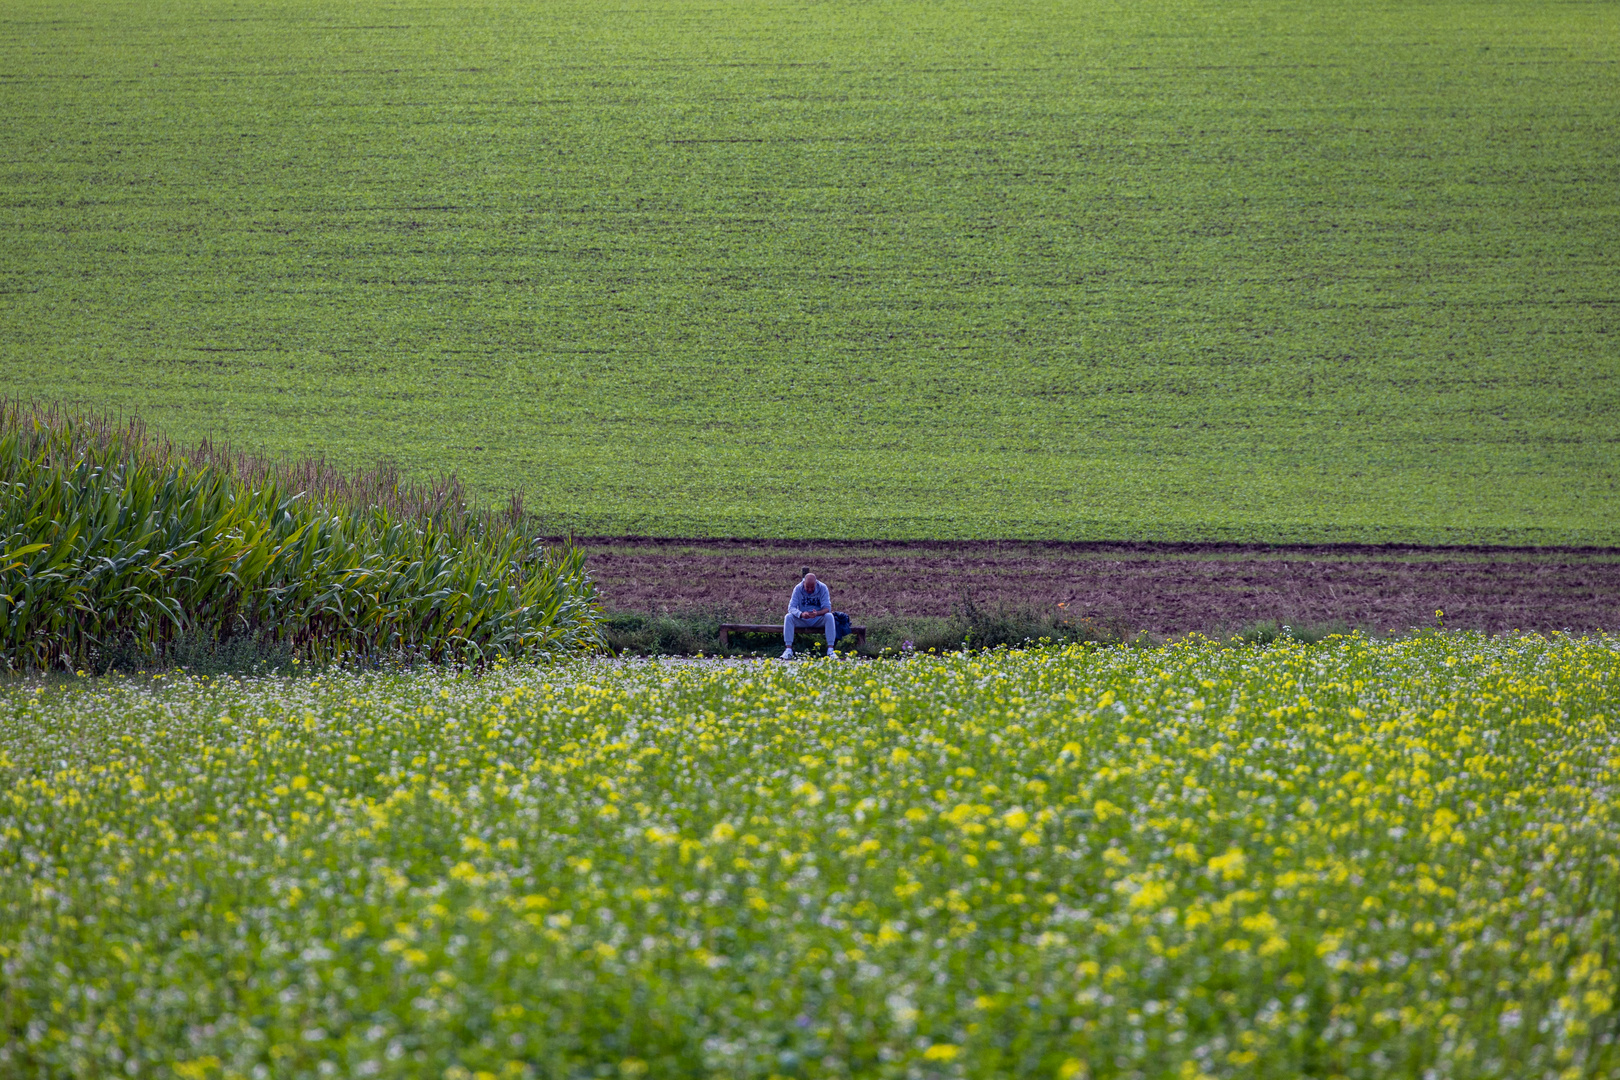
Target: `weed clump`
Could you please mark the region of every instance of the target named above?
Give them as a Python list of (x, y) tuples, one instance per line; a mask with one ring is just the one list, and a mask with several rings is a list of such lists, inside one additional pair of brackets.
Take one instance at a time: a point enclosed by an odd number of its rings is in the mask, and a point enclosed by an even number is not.
[(1336, 636), (1349, 636), (1353, 630), (1343, 619), (1321, 622), (1280, 622), (1276, 620), (1259, 620), (1245, 625), (1228, 635), (1228, 640), (1235, 644), (1252, 645), (1268, 645), (1281, 641), (1290, 641), (1306, 644), (1316, 644)]

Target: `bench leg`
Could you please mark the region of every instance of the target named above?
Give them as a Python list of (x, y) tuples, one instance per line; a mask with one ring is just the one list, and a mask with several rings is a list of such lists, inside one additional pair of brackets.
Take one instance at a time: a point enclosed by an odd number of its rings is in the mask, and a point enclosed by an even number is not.
[(729, 631), (723, 627), (719, 632), (719, 640), (721, 648), (729, 648)]
[(864, 649), (865, 645), (866, 631), (863, 629), (855, 631), (855, 635), (858, 649)]

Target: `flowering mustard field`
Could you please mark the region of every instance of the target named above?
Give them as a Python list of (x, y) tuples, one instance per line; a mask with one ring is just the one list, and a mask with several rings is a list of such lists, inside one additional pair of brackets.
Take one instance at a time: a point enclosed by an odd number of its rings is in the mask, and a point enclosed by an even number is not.
[(844, 664), (562, 664), (500, 671), (211, 683), (166, 678), (9, 689), (0, 698), (0, 1074), (9, 1077), (734, 1077), (1589, 1077), (1614, 1076), (1620, 885), (1620, 639), (1507, 638), (1441, 633), (1387, 644), (1357, 639), (1241, 650), (1197, 642), (1154, 650), (1060, 649)]

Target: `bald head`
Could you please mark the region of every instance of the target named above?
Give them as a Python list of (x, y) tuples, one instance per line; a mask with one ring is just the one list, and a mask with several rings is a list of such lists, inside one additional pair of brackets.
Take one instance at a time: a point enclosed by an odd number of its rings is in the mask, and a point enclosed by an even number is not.
[(803, 578), (803, 584), (807, 592), (812, 592), (818, 587), (818, 580), (815, 574), (811, 573), (806, 573)]

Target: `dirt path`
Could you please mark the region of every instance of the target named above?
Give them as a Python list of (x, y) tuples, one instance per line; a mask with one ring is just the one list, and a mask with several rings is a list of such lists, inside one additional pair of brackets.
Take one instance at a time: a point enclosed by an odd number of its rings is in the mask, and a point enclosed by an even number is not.
[(836, 606), (863, 618), (949, 614), (967, 593), (978, 606), (1067, 604), (1067, 611), (1159, 634), (1230, 629), (1263, 619), (1315, 624), (1335, 620), (1378, 631), (1433, 625), (1435, 609), (1444, 609), (1446, 625), (1487, 630), (1620, 629), (1620, 549), (1482, 549), (1355, 546), (1251, 547), (1241, 545), (801, 542), (739, 541), (669, 541), (596, 538), (581, 542), (610, 610), (649, 612), (715, 611), (738, 620), (779, 618), (801, 565), (808, 564), (831, 585)]

